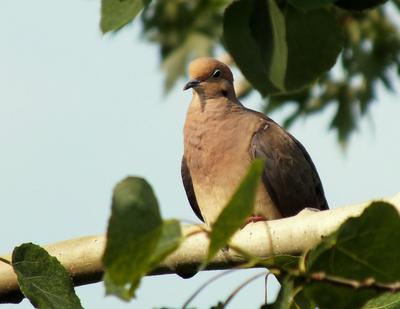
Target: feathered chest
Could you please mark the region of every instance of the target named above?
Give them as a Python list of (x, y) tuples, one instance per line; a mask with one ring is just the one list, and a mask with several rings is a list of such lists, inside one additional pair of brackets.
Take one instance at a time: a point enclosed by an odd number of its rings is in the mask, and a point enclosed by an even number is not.
[(238, 177), (242, 176), (251, 160), (250, 155), (250, 146), (252, 134), (257, 129), (253, 127), (255, 122), (249, 122), (239, 113), (215, 115), (207, 115), (207, 113), (200, 114), (189, 114), (186, 121), (184, 131), (184, 151), (188, 166), (192, 176), (200, 181), (205, 181), (213, 183), (220, 183), (231, 176)]

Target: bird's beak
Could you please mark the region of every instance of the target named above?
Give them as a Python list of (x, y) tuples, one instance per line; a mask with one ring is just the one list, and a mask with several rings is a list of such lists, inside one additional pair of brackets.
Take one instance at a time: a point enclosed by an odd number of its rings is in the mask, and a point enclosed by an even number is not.
[(196, 79), (194, 79), (190, 80), (184, 87), (183, 90), (187, 90), (187, 89), (195, 87), (200, 84), (200, 81)]

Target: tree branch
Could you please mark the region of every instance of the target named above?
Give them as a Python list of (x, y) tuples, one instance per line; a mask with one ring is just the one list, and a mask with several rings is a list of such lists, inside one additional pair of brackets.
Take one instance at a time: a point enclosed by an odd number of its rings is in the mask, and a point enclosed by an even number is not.
[[(284, 254), (297, 255), (314, 246), (325, 236), (336, 230), (340, 224), (350, 217), (359, 215), (370, 202), (319, 212), (305, 210), (293, 217), (266, 222), (260, 222), (249, 224), (235, 234), (231, 242), (233, 248), (237, 248), (253, 256), (266, 258), (275, 254)], [(101, 259), (105, 246), (105, 236), (88, 236), (44, 246), (47, 251), (58, 259), (71, 275), (76, 286), (101, 281), (103, 272)], [(200, 226), (190, 225), (182, 225), (183, 234), (187, 237), (178, 250), (165, 259), (150, 275), (155, 275), (176, 273), (184, 277), (189, 277), (195, 274), (199, 266), (206, 257), (209, 240)], [(20, 291), (15, 273), (7, 261), (11, 261), (11, 254), (0, 257), (0, 303), (21, 301), (23, 297)], [(231, 249), (219, 253), (213, 261), (208, 265), (207, 269), (227, 269), (242, 264), (244, 261), (241, 255)], [(393, 204), (400, 212), (400, 193), (392, 197), (382, 199)]]

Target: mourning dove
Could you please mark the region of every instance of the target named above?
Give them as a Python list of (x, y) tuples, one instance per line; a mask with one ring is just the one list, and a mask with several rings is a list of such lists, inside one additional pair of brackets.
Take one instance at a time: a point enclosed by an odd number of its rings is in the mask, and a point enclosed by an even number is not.
[(265, 158), (265, 166), (256, 197), (253, 214), (249, 221), (271, 220), (295, 215), (305, 208), (328, 209), (322, 185), (315, 167), (309, 155), (301, 143), (271, 119), (263, 114), (244, 107), (236, 97), (233, 84), (233, 74), (226, 64), (212, 58), (198, 58), (189, 65), (190, 80), (183, 89), (193, 88), (193, 96), (188, 110), (184, 128), (184, 152), (181, 169), (183, 182), (190, 204), (196, 215), (208, 225), (212, 225), (237, 188), (247, 171), (252, 160), (256, 158)]

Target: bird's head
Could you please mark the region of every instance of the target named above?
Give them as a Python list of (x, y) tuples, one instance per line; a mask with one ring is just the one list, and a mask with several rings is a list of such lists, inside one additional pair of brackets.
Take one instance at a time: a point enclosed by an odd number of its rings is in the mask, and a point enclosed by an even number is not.
[(198, 58), (191, 62), (189, 66), (189, 73), (190, 79), (188, 83), (184, 86), (184, 90), (191, 88), (202, 97), (209, 98), (225, 97), (230, 98), (235, 98), (235, 94), (233, 84), (233, 76), (231, 71), (227, 65), (213, 58), (205, 57)]

